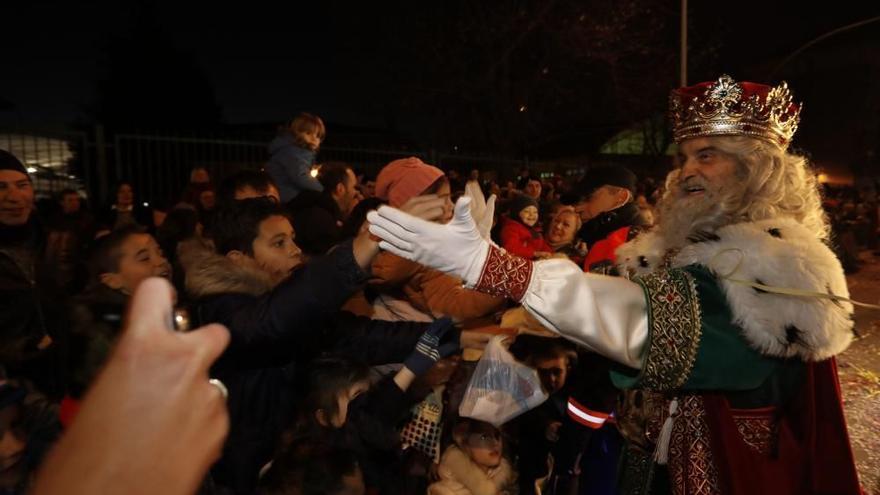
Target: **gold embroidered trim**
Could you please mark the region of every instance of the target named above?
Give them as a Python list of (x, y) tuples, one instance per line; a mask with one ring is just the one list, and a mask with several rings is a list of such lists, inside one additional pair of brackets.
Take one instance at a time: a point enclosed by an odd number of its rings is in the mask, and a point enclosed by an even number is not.
[(677, 389), (684, 385), (690, 376), (696, 358), (701, 336), (701, 312), (695, 282), (690, 274), (679, 268), (660, 271), (635, 279), (644, 289), (647, 297), (649, 318), (650, 342), (642, 372), (641, 385), (647, 389), (657, 391), (669, 391)]
[(738, 416), (734, 414), (733, 419), (739, 433), (745, 444), (755, 452), (765, 455), (770, 455), (774, 448), (776, 439), (775, 422), (773, 416), (769, 415), (749, 416)]
[(721, 492), (717, 469), (714, 462), (708, 425), (705, 418), (706, 412), (701, 396), (688, 395), (680, 398), (679, 414), (674, 424), (670, 444), (668, 469), (671, 483), (672, 493), (676, 495), (713, 495)]

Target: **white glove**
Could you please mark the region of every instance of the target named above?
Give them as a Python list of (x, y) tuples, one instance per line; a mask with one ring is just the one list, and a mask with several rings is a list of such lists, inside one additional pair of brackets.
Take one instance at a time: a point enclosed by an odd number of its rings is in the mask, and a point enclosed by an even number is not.
[(487, 202), (483, 193), (477, 181), (468, 181), (465, 187), (464, 196), (472, 198), (470, 206), (471, 214), (474, 219), (478, 229), (483, 238), (490, 241), (490, 235), (494, 220), (494, 212), (496, 197), (493, 193)]
[(429, 222), (412, 216), (389, 206), (381, 206), (378, 211), (371, 211), (367, 217), (370, 224), (370, 233), (382, 239), (380, 248), (407, 259), (462, 279), (467, 287), (474, 287), (478, 281), (487, 258), (490, 244), (481, 234), (471, 215), (470, 205), (472, 200), (468, 197), (461, 197), (456, 204), (453, 219), (447, 224)]

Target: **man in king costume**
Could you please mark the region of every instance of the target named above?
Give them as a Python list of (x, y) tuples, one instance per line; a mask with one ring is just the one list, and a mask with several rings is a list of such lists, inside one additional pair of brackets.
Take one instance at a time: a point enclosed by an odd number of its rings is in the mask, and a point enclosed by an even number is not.
[(617, 414), (627, 445), (621, 469), (622, 494), (860, 494), (842, 408), (834, 356), (845, 350), (853, 338), (853, 310), (841, 265), (827, 245), (829, 232), (816, 181), (804, 158), (787, 151), (799, 123), (800, 106), (794, 103), (785, 83), (775, 87), (722, 78), (673, 91), (670, 98), (673, 133), (678, 146), (678, 166), (668, 176), (657, 228), (620, 247), (616, 259), (629, 278), (588, 274), (567, 260), (530, 261), (510, 255), (485, 238), (471, 216), (468, 197), (458, 201), (452, 222), (444, 225), (422, 221), (387, 206), (369, 214), (371, 232), (383, 239), (382, 247), (398, 255), (462, 278), (468, 287), (517, 300), (548, 329), (620, 364), (611, 377), (625, 398)]

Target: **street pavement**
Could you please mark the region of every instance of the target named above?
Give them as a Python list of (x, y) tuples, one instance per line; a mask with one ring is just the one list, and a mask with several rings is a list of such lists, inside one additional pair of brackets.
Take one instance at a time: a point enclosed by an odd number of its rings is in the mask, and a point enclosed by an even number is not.
[[(880, 310), (856, 307), (855, 316), (856, 330), (859, 335), (847, 351), (838, 356), (839, 374), (849, 432), (862, 485), (868, 495), (880, 495)], [(851, 298), (857, 301), (880, 305), (880, 257), (864, 251), (860, 257), (861, 267), (858, 272), (847, 277)]]

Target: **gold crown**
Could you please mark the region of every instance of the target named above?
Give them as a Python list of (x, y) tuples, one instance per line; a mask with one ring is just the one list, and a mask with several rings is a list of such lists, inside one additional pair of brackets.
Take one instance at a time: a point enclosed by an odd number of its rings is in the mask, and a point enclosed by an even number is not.
[(769, 141), (784, 150), (788, 147), (798, 127), (802, 105), (792, 104), (792, 96), (785, 81), (775, 87), (751, 83), (738, 83), (727, 75), (722, 75), (717, 81), (702, 83), (694, 86), (673, 90), (670, 96), (670, 118), (672, 122), (674, 140), (679, 143), (687, 139), (698, 137), (726, 135), (745, 135)]

